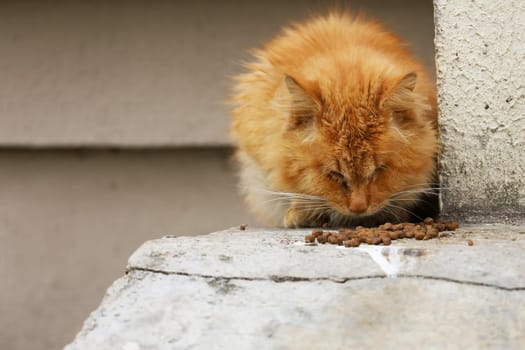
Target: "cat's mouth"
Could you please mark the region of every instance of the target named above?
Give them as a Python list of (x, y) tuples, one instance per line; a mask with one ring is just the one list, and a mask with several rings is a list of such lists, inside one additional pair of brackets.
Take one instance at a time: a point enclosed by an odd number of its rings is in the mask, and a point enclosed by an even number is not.
[(382, 208), (381, 206), (368, 207), (366, 210), (360, 213), (354, 212), (352, 211), (348, 208), (343, 208), (334, 205), (333, 207), (335, 211), (342, 215), (350, 217), (362, 219), (374, 216), (381, 212)]

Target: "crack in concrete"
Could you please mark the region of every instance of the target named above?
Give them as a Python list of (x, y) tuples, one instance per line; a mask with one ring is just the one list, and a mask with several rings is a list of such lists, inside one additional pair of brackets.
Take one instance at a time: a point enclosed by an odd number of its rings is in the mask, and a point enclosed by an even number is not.
[(225, 280), (229, 281), (233, 280), (248, 281), (270, 281), (278, 283), (287, 282), (307, 282), (326, 281), (343, 284), (350, 281), (373, 279), (392, 279), (399, 278), (432, 280), (452, 283), (466, 285), (491, 288), (510, 292), (517, 291), (525, 291), (525, 286), (521, 287), (507, 287), (494, 284), (481, 282), (460, 280), (446, 277), (433, 276), (413, 274), (399, 274), (394, 277), (389, 277), (385, 275), (370, 275), (351, 277), (338, 278), (328, 277), (313, 277), (283, 276), (271, 275), (267, 277), (220, 276), (183, 272), (167, 271), (141, 267), (130, 266), (126, 270), (126, 275), (134, 271), (138, 271), (154, 273), (166, 275), (173, 275), (208, 279)]

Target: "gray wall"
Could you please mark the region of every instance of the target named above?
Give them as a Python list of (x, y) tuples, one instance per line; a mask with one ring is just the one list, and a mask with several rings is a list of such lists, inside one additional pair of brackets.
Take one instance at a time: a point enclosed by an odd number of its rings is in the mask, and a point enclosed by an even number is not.
[[(228, 77), (239, 71), (241, 61), (248, 58), (247, 49), (259, 46), (274, 35), (284, 23), (306, 17), (311, 13), (324, 12), (329, 6), (322, 1), (133, 1), (49, 1), (0, 2), (0, 78), (0, 145), (71, 146), (144, 146), (223, 145), (230, 143), (227, 136), (228, 120), (226, 101), (229, 89)], [(432, 1), (373, 1), (352, 1), (356, 8), (363, 6), (410, 40), (415, 51), (433, 68), (432, 23)]]
[[(59, 348), (71, 340), (85, 318), (98, 304), (110, 282), (123, 273), (127, 256), (144, 241), (167, 234), (200, 234), (250, 221), (236, 190), (234, 170), (229, 162), (230, 149), (216, 147), (229, 145), (227, 107), (223, 104), (228, 92), (227, 76), (237, 71), (247, 49), (258, 46), (271, 37), (286, 22), (328, 9), (334, 1), (136, 1), (34, 1), (0, 1), (0, 282), (0, 348), (14, 350)], [(430, 0), (384, 1), (353, 1), (354, 8), (362, 6), (368, 13), (385, 21), (408, 39), (429, 66), (433, 68), (433, 43), (432, 4)], [(121, 150), (104, 150), (107, 145)]]

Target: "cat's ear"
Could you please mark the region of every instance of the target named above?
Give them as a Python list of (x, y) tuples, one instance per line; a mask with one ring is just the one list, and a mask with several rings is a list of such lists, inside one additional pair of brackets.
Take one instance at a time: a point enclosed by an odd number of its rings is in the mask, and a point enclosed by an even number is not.
[(383, 106), (388, 108), (392, 110), (400, 110), (398, 111), (406, 110), (408, 106), (412, 103), (413, 99), (413, 92), (417, 82), (417, 74), (414, 72), (412, 72), (407, 74), (398, 81), (391, 90), (387, 93), (383, 102)]
[(295, 79), (287, 75), (284, 79), (282, 84), (274, 98), (274, 105), (281, 110), (289, 113), (289, 117), (286, 127), (286, 131), (300, 131), (307, 132), (312, 131), (315, 123), (315, 117), (318, 112), (318, 106), (315, 101), (299, 84)]
[(411, 121), (413, 115), (412, 110), (414, 107), (415, 97), (413, 92), (417, 81), (417, 74), (413, 72), (406, 75), (399, 80), (390, 91), (388, 91), (383, 101), (382, 106), (385, 109), (391, 112), (393, 123), (397, 126), (402, 126), (406, 123)]

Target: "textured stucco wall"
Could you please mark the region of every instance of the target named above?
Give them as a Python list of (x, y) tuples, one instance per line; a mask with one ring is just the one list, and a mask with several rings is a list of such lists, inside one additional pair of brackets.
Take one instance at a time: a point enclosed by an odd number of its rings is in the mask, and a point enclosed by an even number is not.
[(441, 161), (442, 209), (444, 215), (458, 218), (468, 221), (512, 221), (525, 219), (525, 20), (525, 2), (521, 0), (496, 1), (490, 0), (463, 1), (449, 0), (435, 0), (436, 50), (436, 59), (439, 96), (441, 133), (444, 149)]

